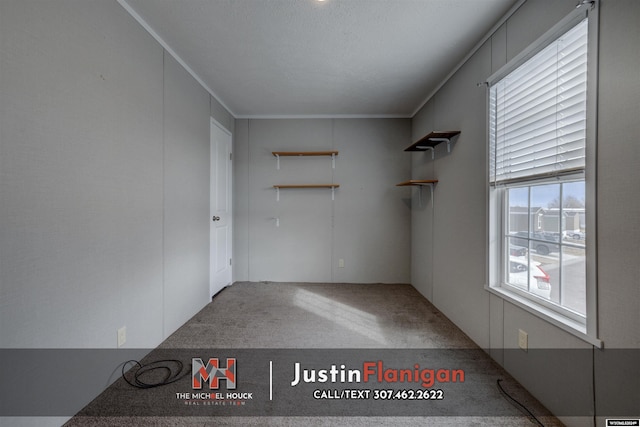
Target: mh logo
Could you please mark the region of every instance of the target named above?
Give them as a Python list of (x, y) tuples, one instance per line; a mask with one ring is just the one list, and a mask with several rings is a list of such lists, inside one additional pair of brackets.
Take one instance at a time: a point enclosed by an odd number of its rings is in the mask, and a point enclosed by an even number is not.
[(221, 367), (218, 358), (210, 358), (206, 364), (199, 358), (192, 358), (192, 389), (202, 389), (203, 383), (209, 381), (209, 389), (219, 389), (219, 379), (226, 380), (226, 389), (236, 389), (236, 358), (226, 358), (227, 367)]

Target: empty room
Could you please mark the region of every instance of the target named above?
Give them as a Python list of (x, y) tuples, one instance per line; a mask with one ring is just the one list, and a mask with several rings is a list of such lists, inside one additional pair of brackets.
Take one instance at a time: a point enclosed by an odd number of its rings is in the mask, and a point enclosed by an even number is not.
[(0, 0), (0, 424), (8, 426), (233, 425), (640, 426), (640, 200), (635, 195), (640, 184), (640, 1), (623, 0)]

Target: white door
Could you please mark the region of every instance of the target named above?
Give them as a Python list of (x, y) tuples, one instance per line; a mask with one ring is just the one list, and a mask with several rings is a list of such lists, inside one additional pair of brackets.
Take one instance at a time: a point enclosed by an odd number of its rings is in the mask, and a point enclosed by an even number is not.
[(213, 296), (226, 286), (231, 284), (232, 276), (232, 200), (231, 196), (232, 174), (232, 138), (230, 133), (218, 125), (215, 121), (211, 118), (211, 129), (210, 152), (211, 157), (210, 186), (210, 295)]

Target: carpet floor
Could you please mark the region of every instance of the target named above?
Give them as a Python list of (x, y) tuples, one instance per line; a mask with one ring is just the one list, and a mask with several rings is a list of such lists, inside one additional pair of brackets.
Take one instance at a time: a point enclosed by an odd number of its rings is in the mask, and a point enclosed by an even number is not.
[[(144, 390), (133, 387), (121, 378), (64, 425), (69, 426), (129, 426), (133, 425), (176, 426), (410, 426), (420, 425), (441, 426), (562, 426), (558, 420), (458, 328), (411, 286), (402, 284), (369, 284), (238, 282), (222, 291), (203, 309), (168, 338), (145, 359), (153, 360), (154, 354), (199, 357), (203, 350), (232, 349), (250, 358), (268, 358), (282, 365), (282, 379), (274, 382), (276, 394), (282, 390), (280, 401), (250, 402), (237, 413), (229, 407), (222, 412), (207, 412), (203, 407), (189, 408), (184, 392), (191, 389), (190, 376), (167, 386)], [(444, 399), (438, 402), (412, 401), (333, 401), (300, 398), (316, 389), (344, 389), (344, 384), (302, 384), (293, 388), (291, 369), (294, 361), (303, 359), (310, 363), (337, 360), (338, 369), (353, 366), (367, 358), (400, 361), (415, 361), (415, 372), (421, 366), (461, 368), (467, 375), (463, 385), (443, 382), (432, 386), (444, 390)], [(257, 396), (272, 393), (263, 386), (260, 367), (253, 376), (246, 362), (238, 358), (238, 382), (250, 383)], [(400, 389), (425, 389), (419, 381), (401, 385)], [(514, 403), (497, 385), (498, 379), (504, 391), (523, 406)]]

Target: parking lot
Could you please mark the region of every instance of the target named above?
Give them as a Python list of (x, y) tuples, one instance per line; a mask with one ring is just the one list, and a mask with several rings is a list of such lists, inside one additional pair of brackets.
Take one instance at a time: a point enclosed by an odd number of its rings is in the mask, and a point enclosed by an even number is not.
[(548, 255), (544, 255), (532, 254), (531, 260), (541, 263), (541, 268), (550, 276), (551, 290), (551, 300), (556, 303), (561, 304), (568, 308), (584, 314), (586, 310), (586, 295), (584, 286), (586, 274), (586, 261), (584, 256), (570, 254), (566, 249), (562, 256), (562, 281), (560, 275), (560, 270), (559, 266), (560, 258), (558, 253), (552, 253)]
[[(547, 298), (555, 303), (582, 314), (586, 314), (586, 293), (585, 289), (586, 265), (584, 232), (567, 235), (560, 243), (559, 236), (546, 233), (537, 233), (534, 238), (529, 240), (527, 232), (516, 232), (509, 237), (510, 249), (510, 256), (514, 257), (512, 263), (518, 258), (525, 260), (530, 254), (530, 262), (535, 264), (548, 275), (548, 280), (551, 286), (550, 293), (538, 292), (533, 292), (543, 298)], [(533, 272), (530, 280), (535, 280)], [(520, 286), (517, 282), (513, 284)]]

